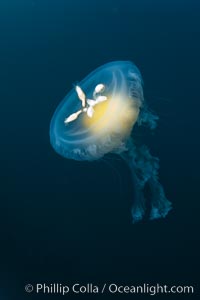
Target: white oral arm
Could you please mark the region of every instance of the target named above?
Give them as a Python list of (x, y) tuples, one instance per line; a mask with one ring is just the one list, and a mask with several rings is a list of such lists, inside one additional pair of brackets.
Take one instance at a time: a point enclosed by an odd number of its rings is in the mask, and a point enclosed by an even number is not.
[(103, 92), (105, 88), (104, 84), (99, 84), (95, 87), (94, 94), (95, 94)]
[(99, 96), (95, 99), (97, 100), (89, 99), (87, 99), (87, 103), (89, 106), (93, 106), (93, 107), (97, 104), (103, 102), (107, 100), (107, 97), (105, 96)]
[(96, 104), (96, 100), (91, 99), (87, 99), (87, 104), (90, 106), (94, 106)]
[(105, 87), (104, 84), (98, 84), (95, 88), (93, 93), (93, 97), (96, 99), (97, 98), (97, 94), (98, 94), (104, 91)]
[(77, 112), (72, 114), (67, 118), (64, 120), (65, 125), (66, 124), (71, 122), (78, 118), (78, 117), (82, 111), (83, 110), (81, 110), (77, 111)]
[(94, 113), (94, 111), (93, 106), (91, 106), (87, 109), (87, 113), (88, 117), (92, 118), (92, 117)]
[(98, 96), (96, 99), (96, 104), (99, 103), (103, 102), (107, 100), (107, 97), (105, 96)]
[(86, 103), (86, 96), (82, 89), (77, 85), (76, 87), (75, 85), (75, 89), (77, 93), (78, 97), (81, 101), (82, 103), (82, 107), (85, 107)]

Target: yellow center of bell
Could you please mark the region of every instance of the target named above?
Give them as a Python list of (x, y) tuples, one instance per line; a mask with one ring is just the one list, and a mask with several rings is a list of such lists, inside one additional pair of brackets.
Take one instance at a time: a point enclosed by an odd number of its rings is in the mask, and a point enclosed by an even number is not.
[(86, 115), (88, 114), (85, 114), (84, 119), (84, 124), (86, 127), (90, 127), (97, 123), (100, 123), (108, 108), (108, 101), (106, 101), (101, 103), (100, 103), (94, 106), (94, 112), (92, 117), (91, 118)]
[(91, 118), (87, 116), (87, 113), (84, 114), (83, 122), (83, 126), (91, 130), (92, 134), (109, 134), (115, 133), (126, 136), (128, 134), (129, 134), (131, 129), (138, 117), (139, 109), (132, 105), (132, 100), (128, 101), (124, 101), (123, 97), (117, 96), (113, 99), (108, 99), (104, 102), (102, 102), (94, 106), (94, 112)]

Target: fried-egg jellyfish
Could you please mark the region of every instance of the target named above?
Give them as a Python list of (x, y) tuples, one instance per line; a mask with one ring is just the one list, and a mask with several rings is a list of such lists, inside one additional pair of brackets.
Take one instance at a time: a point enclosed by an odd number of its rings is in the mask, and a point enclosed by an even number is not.
[(144, 192), (144, 188), (147, 184), (150, 189), (150, 219), (155, 219), (166, 216), (171, 207), (171, 203), (167, 199), (163, 189), (158, 180), (159, 160), (151, 155), (147, 147), (142, 145), (138, 145), (134, 132), (134, 127), (145, 125), (151, 129), (155, 129), (158, 117), (149, 111), (143, 97), (142, 77), (137, 67), (131, 61), (114, 61), (101, 66), (91, 73), (77, 85), (72, 90), (63, 100), (56, 110), (51, 121), (50, 128), (50, 138), (51, 144), (55, 151), (66, 158), (82, 161), (89, 161), (98, 160), (108, 153), (112, 153), (119, 154), (124, 160), (130, 168), (134, 191), (134, 196), (132, 210), (132, 218), (134, 223), (144, 218), (146, 208)]

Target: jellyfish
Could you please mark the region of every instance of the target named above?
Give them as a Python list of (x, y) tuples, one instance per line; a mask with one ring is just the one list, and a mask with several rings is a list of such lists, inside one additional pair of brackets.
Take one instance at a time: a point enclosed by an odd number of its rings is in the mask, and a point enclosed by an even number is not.
[[(143, 83), (141, 74), (138, 68), (131, 61), (113, 61), (105, 64), (92, 72), (76, 85), (74, 87), (58, 106), (52, 118), (50, 125), (50, 141), (52, 146), (57, 153), (66, 158), (81, 161), (93, 161), (103, 158), (106, 154), (111, 153), (119, 155), (127, 165), (130, 170), (131, 180), (133, 187), (133, 203), (131, 211), (133, 224), (147, 216), (151, 220), (166, 216), (171, 208), (171, 203), (166, 197), (162, 186), (159, 181), (158, 175), (159, 163), (159, 159), (151, 155), (148, 148), (137, 140), (137, 135), (134, 135), (135, 128), (145, 126), (151, 130), (155, 129), (159, 117), (150, 111), (144, 99), (143, 92)], [(144, 192), (147, 185), (149, 191), (148, 195)]]

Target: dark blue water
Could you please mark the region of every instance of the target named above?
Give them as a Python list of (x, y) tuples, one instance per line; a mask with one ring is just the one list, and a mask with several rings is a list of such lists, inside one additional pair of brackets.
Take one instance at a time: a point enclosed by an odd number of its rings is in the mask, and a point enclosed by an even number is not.
[[(43, 299), (42, 295), (29, 295), (24, 293), (24, 285), (28, 283), (47, 282), (72, 283), (77, 282), (88, 283), (117, 282), (124, 285), (148, 283), (198, 285), (200, 276), (199, 271), (199, 233), (200, 217), (199, 133), (200, 127), (199, 122), (200, 100), (199, 96), (200, 42), (200, 4), (196, 1), (103, 0), (99, 1), (85, 0), (37, 0), (2, 0), (0, 4), (0, 27), (1, 105), (0, 176), (1, 190), (0, 229), (1, 233), (0, 262), (0, 299)], [(100, 65), (113, 60), (132, 60), (139, 68), (143, 76), (145, 97), (151, 107), (160, 117), (159, 125), (154, 135), (142, 135), (141, 139), (150, 147), (152, 153), (160, 158), (160, 179), (174, 208), (166, 219), (132, 225), (130, 211), (133, 196), (129, 171), (121, 160), (109, 160), (109, 164), (102, 162), (89, 163), (66, 160), (56, 154), (51, 147), (49, 141), (49, 124), (54, 110), (75, 82), (80, 80), (91, 71)], [(146, 296), (116, 295), (112, 297), (123, 299), (137, 297), (142, 300)], [(95, 298), (94, 294), (85, 297)]]

